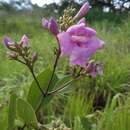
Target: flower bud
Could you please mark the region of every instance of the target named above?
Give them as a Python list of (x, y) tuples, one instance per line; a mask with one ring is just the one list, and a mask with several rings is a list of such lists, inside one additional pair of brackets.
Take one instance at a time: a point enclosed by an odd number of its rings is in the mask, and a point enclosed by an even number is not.
[(103, 75), (103, 70), (101, 65), (97, 63), (93, 60), (91, 60), (87, 65), (86, 70), (87, 74), (94, 78), (98, 75)]
[(86, 4), (85, 2), (81, 8), (80, 8), (79, 12), (75, 15), (74, 19), (77, 19), (82, 17), (86, 15), (89, 9), (89, 3), (87, 1)]
[(46, 19), (42, 19), (42, 26), (47, 29), (48, 29), (48, 27), (49, 21)]
[(96, 67), (93, 61), (91, 64), (90, 62), (87, 66), (86, 70), (88, 75), (89, 75), (94, 78), (95, 78), (97, 74), (96, 69)]
[(57, 35), (59, 32), (58, 26), (56, 20), (53, 18), (52, 18), (48, 21), (47, 19), (43, 19), (42, 22), (43, 27), (47, 29), (55, 35)]
[(3, 43), (9, 50), (14, 51), (16, 52), (17, 50), (16, 46), (15, 48), (15, 43), (8, 37), (6, 36), (5, 38), (4, 36)]
[(51, 18), (49, 22), (49, 23), (48, 27), (51, 32), (55, 35), (57, 35), (59, 32), (57, 23), (55, 19), (53, 18)]
[(6, 36), (5, 38), (4, 36), (3, 42), (6, 47), (9, 48), (9, 46), (13, 44), (10, 38)]
[(81, 18), (77, 24), (83, 24), (81, 23), (86, 24), (86, 20), (83, 16), (82, 20)]
[(97, 68), (96, 71), (97, 69), (97, 74), (101, 76), (103, 75), (103, 69), (101, 64), (97, 64)]
[(17, 59), (18, 55), (14, 52), (7, 52), (7, 57), (8, 55), (9, 59), (13, 60), (14, 58), (14, 60)]
[(23, 47), (28, 47), (29, 43), (28, 45), (28, 37), (25, 35), (23, 35), (20, 41), (20, 43), (22, 46)]
[(35, 51), (32, 55), (32, 63), (35, 63), (38, 58), (38, 55)]

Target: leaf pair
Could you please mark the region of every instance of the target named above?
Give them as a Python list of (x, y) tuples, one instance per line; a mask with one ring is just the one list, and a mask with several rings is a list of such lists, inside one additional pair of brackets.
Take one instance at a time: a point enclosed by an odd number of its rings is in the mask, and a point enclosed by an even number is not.
[[(41, 92), (37, 86), (36, 82), (34, 81), (33, 81), (30, 87), (30, 89), (27, 97), (27, 101), (26, 101), (21, 98), (16, 98), (18, 97), (14, 94), (13, 93), (10, 97), (9, 109), (8, 118), (8, 130), (15, 130), (15, 120), (17, 117), (18, 115), (18, 119), (21, 119), (25, 124), (29, 126), (30, 125), (36, 127), (37, 127), (38, 122), (37, 121), (36, 114), (35, 114), (38, 107), (42, 104), (47, 105), (51, 100), (53, 96), (54, 95), (49, 95), (45, 97), (42, 96)], [(52, 71), (49, 69), (45, 69), (44, 71), (37, 76), (37, 80), (39, 81), (41, 87), (45, 92), (47, 88), (52, 74)], [(52, 80), (52, 81), (49, 87), (49, 91), (52, 91), (60, 87), (61, 86), (63, 86), (66, 82), (70, 80), (70, 76), (63, 77), (59, 79), (58, 78), (58, 77), (55, 73)]]
[[(30, 87), (30, 88), (27, 99), (30, 104), (31, 104), (34, 109), (35, 110), (36, 110), (43, 100), (43, 96), (42, 96), (41, 92), (37, 86), (36, 82), (34, 81), (33, 81)], [(37, 76), (37, 80), (38, 80), (42, 89), (42, 90), (46, 91), (48, 85), (52, 74), (52, 71), (49, 69), (47, 69), (45, 70)], [(50, 85), (49, 90), (52, 90), (53, 89), (55, 85), (58, 80), (58, 78), (54, 73), (53, 79)], [(48, 97), (45, 97), (44, 101), (46, 102), (45, 100), (49, 101), (48, 100)]]
[[(36, 109), (37, 111), (38, 106), (42, 103), (46, 105), (47, 104), (48, 104), (50, 100), (51, 100), (53, 96), (51, 95), (49, 95), (45, 97), (43, 97), (35, 81), (33, 81), (30, 87), (30, 88), (27, 99), (30, 104), (31, 104), (35, 111)], [(52, 74), (53, 73), (52, 70), (48, 69), (45, 69), (44, 71), (37, 76), (37, 78), (39, 82), (42, 89), (42, 90), (46, 91), (47, 88)], [(62, 77), (60, 80), (56, 74), (54, 74), (52, 81), (49, 87), (49, 91), (50, 91), (54, 90), (63, 85), (68, 81), (70, 80), (70, 76), (68, 76)]]
[(30, 104), (26, 101), (21, 98), (16, 98), (18, 97), (14, 94), (13, 93), (10, 97), (9, 109), (8, 116), (8, 130), (15, 130), (15, 122), (17, 115), (19, 119), (28, 125), (31, 125), (37, 127), (37, 119), (35, 113), (35, 112)]

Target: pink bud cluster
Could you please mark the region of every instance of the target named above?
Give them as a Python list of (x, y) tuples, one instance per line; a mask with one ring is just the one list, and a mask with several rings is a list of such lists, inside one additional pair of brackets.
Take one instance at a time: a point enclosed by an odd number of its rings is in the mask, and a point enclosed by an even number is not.
[(14, 43), (9, 37), (6, 36), (6, 38), (5, 36), (3, 42), (6, 47), (10, 49), (11, 49), (15, 48), (17, 51), (18, 48), (17, 47), (19, 46), (24, 48), (29, 46), (28, 41), (28, 37), (25, 35), (23, 35), (21, 39), (18, 43), (19, 44)]
[[(21, 63), (33, 65), (36, 61), (37, 59), (37, 53), (33, 52), (34, 53), (30, 53), (30, 49), (29, 40), (27, 36), (25, 35), (23, 35), (21, 39), (18, 43), (14, 42), (8, 37), (6, 36), (3, 41), (4, 45), (10, 50), (7, 52), (8, 57), (13, 60), (20, 61)], [(22, 58), (23, 60), (20, 59)]]

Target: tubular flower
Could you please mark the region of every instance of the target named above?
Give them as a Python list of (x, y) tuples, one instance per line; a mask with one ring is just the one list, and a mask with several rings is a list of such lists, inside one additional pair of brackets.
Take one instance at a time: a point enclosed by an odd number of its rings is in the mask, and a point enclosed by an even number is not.
[(95, 30), (89, 27), (86, 27), (85, 23), (83, 22), (82, 22), (68, 28), (66, 32), (62, 32), (57, 35), (60, 44), (61, 50), (61, 55), (64, 55), (69, 57), (70, 65), (78, 65), (85, 68), (87, 62), (92, 55), (96, 53), (97, 50), (103, 47), (104, 43), (103, 41), (98, 38), (97, 38)]
[(47, 19), (43, 19), (42, 22), (43, 27), (47, 29), (55, 35), (57, 35), (59, 32), (58, 25), (55, 19), (53, 18), (52, 18), (48, 21)]

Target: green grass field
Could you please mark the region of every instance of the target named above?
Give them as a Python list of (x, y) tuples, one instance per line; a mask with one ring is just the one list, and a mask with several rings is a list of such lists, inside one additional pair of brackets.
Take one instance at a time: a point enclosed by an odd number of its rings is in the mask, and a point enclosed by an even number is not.
[[(43, 119), (47, 124), (54, 120), (61, 120), (65, 123), (67, 127), (73, 130), (130, 130), (130, 64), (130, 20), (121, 15), (117, 17), (113, 15), (102, 15), (102, 21), (97, 15), (97, 20), (91, 17), (95, 14), (91, 14), (87, 21), (89, 26), (97, 30), (98, 36), (106, 42), (105, 48), (101, 50), (93, 57), (102, 63), (104, 72), (103, 76), (98, 77), (94, 80), (87, 77), (81, 80), (76, 82), (70, 86), (71, 88), (65, 93), (55, 97), (52, 102), (47, 105), (42, 113)], [(23, 34), (27, 34), (30, 40), (29, 40), (33, 50), (39, 52), (39, 59), (36, 65), (36, 72), (37, 74), (47, 67), (52, 66), (54, 57), (53, 54), (53, 50), (57, 45), (55, 38), (42, 28), (41, 21), (41, 17), (34, 16), (20, 15), (15, 16), (11, 15), (12, 16), (5, 16), (0, 18), (0, 39), (1, 43), (2, 43), (3, 36), (6, 35), (10, 36), (10, 37), (18, 42)], [(24, 66), (18, 63), (9, 60), (6, 55), (6, 51), (2, 44), (0, 47), (0, 130), (6, 130), (8, 121), (7, 117), (9, 94), (13, 91), (17, 92), (18, 96), (24, 97), (26, 96), (29, 88), (28, 87), (32, 78), (30, 74)], [(66, 58), (62, 58), (59, 63), (59, 72), (61, 71), (66, 72), (67, 62)], [(54, 130), (60, 130), (59, 128)]]

